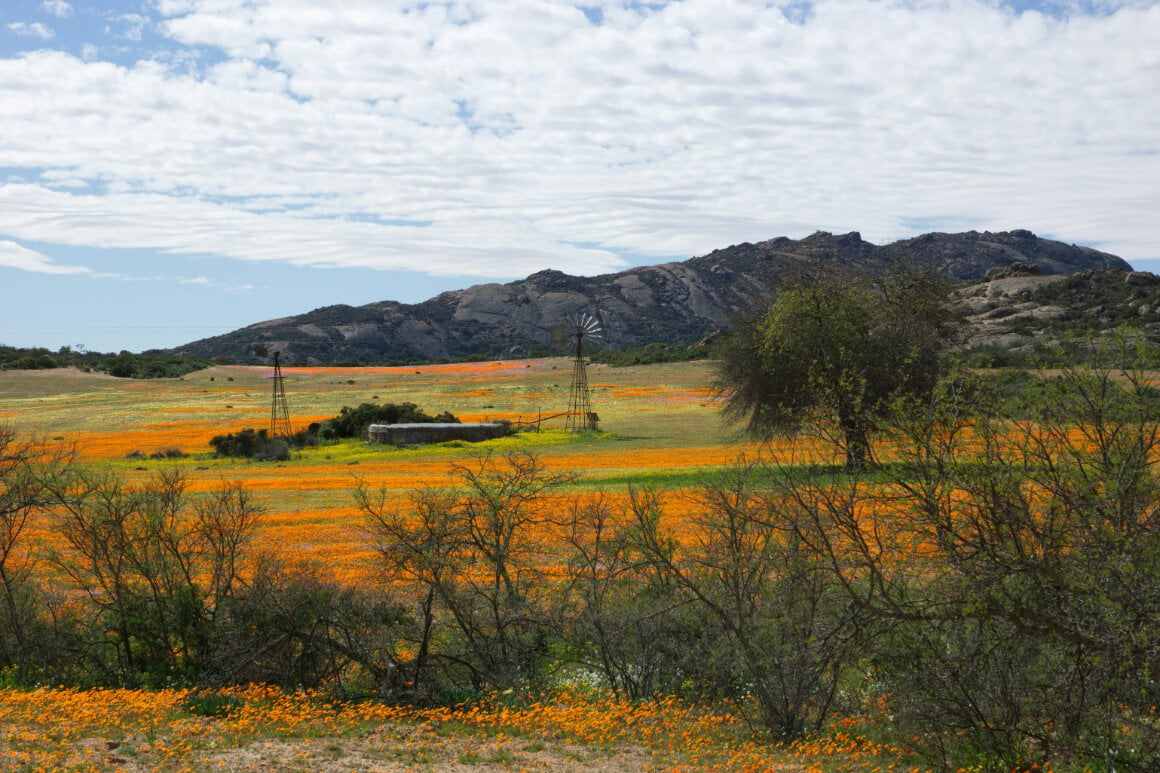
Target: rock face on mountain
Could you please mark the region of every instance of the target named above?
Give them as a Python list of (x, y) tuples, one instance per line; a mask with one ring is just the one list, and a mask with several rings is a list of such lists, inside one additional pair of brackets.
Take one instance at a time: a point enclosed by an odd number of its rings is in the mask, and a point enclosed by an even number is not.
[(782, 237), (755, 244), (742, 243), (685, 261), (629, 269), (620, 273), (580, 278), (550, 269), (508, 284), (486, 284), (444, 293), (416, 305), (384, 301), (359, 307), (340, 305), (324, 307), (302, 315), (258, 323), (228, 334), (197, 341), (169, 351), (175, 354), (254, 364), (268, 362), (274, 351), (282, 352), (283, 361), (322, 364), (345, 362), (379, 363), (453, 358), (519, 356), (551, 350), (552, 332), (572, 315), (588, 313), (600, 320), (604, 344), (619, 348), (655, 343), (692, 343), (727, 328), (733, 316), (773, 291), (782, 272), (795, 264), (819, 260), (868, 268), (900, 258), (934, 266), (954, 281), (982, 280), (989, 271), (1050, 276), (1095, 269), (1132, 270), (1125, 261), (1109, 254), (1039, 238), (1027, 230), (994, 233), (929, 234), (883, 246), (866, 243), (857, 232), (841, 235), (819, 232), (798, 241)]
[(1056, 346), (1065, 339), (1106, 339), (1117, 330), (1131, 329), (1133, 339), (1141, 334), (1147, 341), (1160, 342), (1160, 277), (1144, 272), (1126, 272), (1109, 269), (1090, 269), (1070, 274), (1041, 276), (1028, 273), (1003, 275), (986, 282), (962, 287), (956, 291), (956, 297), (968, 320), (966, 349), (992, 353), (998, 362), (1005, 360), (1003, 353), (1032, 352), (1040, 345)]

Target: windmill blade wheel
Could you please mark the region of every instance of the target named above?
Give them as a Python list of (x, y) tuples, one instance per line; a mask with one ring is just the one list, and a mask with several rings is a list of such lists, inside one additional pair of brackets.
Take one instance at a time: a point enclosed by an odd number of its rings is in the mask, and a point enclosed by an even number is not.
[(571, 329), (570, 340), (575, 343), (577, 356), (582, 356), (587, 346), (591, 341), (601, 339), (602, 328), (598, 318), (592, 314), (586, 312), (572, 316), (569, 321)]
[(576, 318), (575, 325), (576, 329), (582, 332), (585, 337), (599, 337), (602, 329), (598, 318), (590, 313), (585, 313), (580, 315)]

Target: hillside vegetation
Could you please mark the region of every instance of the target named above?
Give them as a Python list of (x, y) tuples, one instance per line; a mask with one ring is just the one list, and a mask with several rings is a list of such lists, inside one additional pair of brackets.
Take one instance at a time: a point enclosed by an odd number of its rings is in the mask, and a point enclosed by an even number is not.
[(1026, 366), (1048, 361), (1057, 347), (1069, 341), (1111, 340), (1118, 331), (1155, 343), (1160, 342), (1160, 278), (1148, 273), (1107, 270), (1090, 270), (1062, 276), (1015, 275), (961, 288), (955, 293), (967, 315), (970, 331), (964, 350), (976, 365), (1020, 364)]

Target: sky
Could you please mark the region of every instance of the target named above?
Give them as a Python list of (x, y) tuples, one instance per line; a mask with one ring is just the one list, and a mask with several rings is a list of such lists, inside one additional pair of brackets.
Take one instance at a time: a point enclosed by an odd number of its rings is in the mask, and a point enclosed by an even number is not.
[(549, 268), (586, 276), (696, 256), (740, 242), (854, 231), (878, 245), (930, 231), (1029, 229), (1043, 237), (1096, 247), (1160, 274), (1160, 0), (583, 0), (13, 0), (2, 1), (0, 14), (0, 345), (116, 351), (165, 348), (335, 303), (412, 302), (482, 282), (507, 282)]

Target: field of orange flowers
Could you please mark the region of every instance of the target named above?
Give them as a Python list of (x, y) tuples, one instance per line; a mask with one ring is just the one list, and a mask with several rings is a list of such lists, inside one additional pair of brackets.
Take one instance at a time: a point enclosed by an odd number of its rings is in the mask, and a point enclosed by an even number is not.
[[(213, 436), (269, 424), (272, 383), (270, 368), (221, 366), (169, 380), (132, 381), (73, 371), (0, 372), (0, 421), (24, 435), (76, 444), (82, 463), (113, 468), (133, 481), (166, 470), (181, 470), (191, 491), (207, 491), (224, 480), (240, 480), (262, 505), (261, 549), (294, 558), (315, 558), (344, 582), (359, 582), (372, 561), (352, 492), (358, 483), (388, 490), (402, 508), (415, 489), (449, 484), (448, 468), (491, 450), (521, 449), (538, 455), (549, 470), (574, 475), (571, 490), (623, 492), (626, 482), (665, 486), (677, 497), (702, 474), (748, 455), (822, 453), (821, 447), (759, 449), (737, 439), (723, 422), (710, 386), (713, 371), (707, 362), (625, 368), (591, 367), (592, 405), (600, 417), (600, 434), (568, 436), (558, 415), (567, 407), (571, 362), (559, 359), (388, 368), (287, 368), (284, 372), (293, 425), (299, 428), (365, 402), (413, 402), (432, 414), (448, 410), (465, 420), (504, 419), (541, 425), (541, 430), (481, 444), (452, 443), (423, 448), (397, 449), (352, 442), (306, 449), (285, 463), (253, 463), (214, 457), (208, 442)], [(567, 691), (536, 699), (504, 700), (470, 709), (402, 710), (373, 703), (329, 705), (319, 697), (252, 688), (237, 692), (226, 715), (207, 718), (189, 710), (191, 695), (183, 691), (83, 691), (56, 689), (0, 692), (0, 768), (13, 770), (280, 769), (322, 770), (441, 769), (492, 763), (516, 769), (870, 770), (898, 764), (898, 752), (885, 743), (889, 724), (873, 711), (867, 726), (834, 726), (820, 738), (777, 749), (755, 738), (736, 712), (704, 712), (665, 699), (642, 705)]]
[[(541, 425), (541, 430), (481, 444), (456, 443), (404, 450), (355, 442), (303, 450), (286, 463), (262, 464), (214, 457), (208, 440), (217, 435), (269, 426), (273, 370), (259, 367), (216, 367), (177, 379), (134, 381), (72, 371), (0, 372), (0, 421), (25, 434), (75, 444), (86, 463), (111, 466), (132, 479), (142, 479), (161, 470), (182, 470), (190, 492), (206, 491), (224, 480), (241, 480), (264, 507), (262, 537), (271, 550), (324, 561), (346, 579), (358, 579), (370, 559), (351, 494), (358, 482), (390, 490), (402, 507), (413, 490), (449, 484), (448, 468), (487, 451), (525, 450), (540, 457), (551, 471), (574, 475), (576, 488), (622, 490), (626, 482), (670, 482), (730, 463), (756, 449), (735, 439), (721, 418), (709, 385), (713, 375), (707, 362), (630, 368), (590, 367), (593, 406), (600, 416), (600, 435), (577, 438), (562, 431), (571, 377), (570, 360), (545, 359), (383, 368), (286, 368), (283, 372), (293, 425), (297, 428), (337, 415), (342, 407), (370, 403), (412, 402), (431, 413), (450, 411), (464, 420), (504, 419)], [(180, 451), (184, 457), (152, 458)]]
[(519, 770), (668, 771), (720, 770), (739, 771), (844, 771), (919, 770), (894, 764), (899, 752), (881, 739), (885, 716), (869, 714), (865, 724), (846, 722), (831, 727), (822, 737), (777, 748), (754, 738), (737, 714), (724, 707), (711, 713), (670, 698), (641, 703), (567, 690), (543, 696), (497, 696), (497, 700), (468, 707), (427, 709), (391, 706), (376, 702), (334, 703), (319, 694), (286, 692), (272, 687), (253, 686), (206, 694), (183, 690), (95, 690), (49, 689), (4, 692), (0, 708), (0, 766), (5, 770), (131, 771), (274, 770), (348, 771), (498, 768)]

